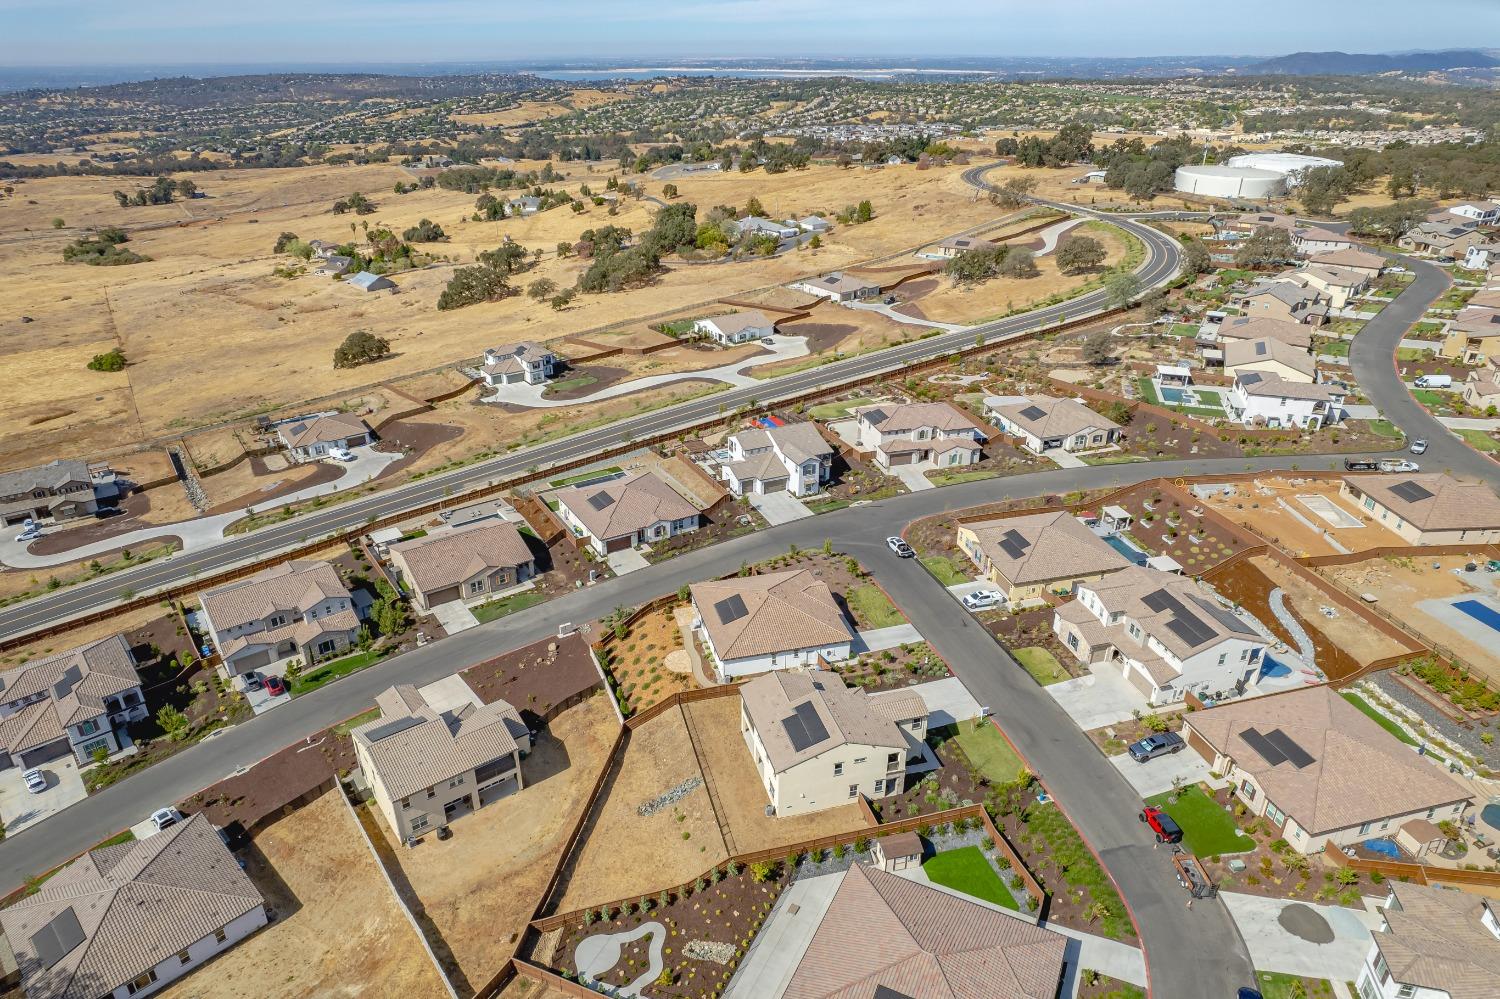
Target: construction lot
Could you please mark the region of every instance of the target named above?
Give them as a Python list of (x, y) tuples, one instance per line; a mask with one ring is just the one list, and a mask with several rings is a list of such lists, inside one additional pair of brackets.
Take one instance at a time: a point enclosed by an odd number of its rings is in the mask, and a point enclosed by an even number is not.
[(1204, 489), (1197, 490), (1211, 509), (1298, 557), (1339, 554), (1407, 544), (1400, 536), (1374, 521), (1349, 500), (1339, 495), (1340, 479), (1287, 477), (1275, 476), (1223, 485), (1210, 494)]

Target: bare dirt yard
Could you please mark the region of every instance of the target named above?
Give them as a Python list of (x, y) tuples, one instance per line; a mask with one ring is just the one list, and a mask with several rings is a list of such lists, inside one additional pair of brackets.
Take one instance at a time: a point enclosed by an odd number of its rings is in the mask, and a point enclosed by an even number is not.
[[(1337, 554), (1340, 550), (1328, 542), (1326, 531), (1347, 551), (1364, 551), (1372, 548), (1405, 544), (1400, 537), (1371, 519), (1352, 502), (1339, 496), (1338, 480), (1273, 476), (1232, 484), (1230, 493), (1217, 492), (1205, 502), (1215, 511), (1297, 556)], [(1341, 522), (1357, 517), (1362, 527), (1335, 527), (1316, 512), (1325, 503), (1331, 506), (1330, 515)], [(1298, 497), (1317, 497), (1310, 506)]]
[(260, 832), (246, 853), (248, 872), (276, 913), (275, 921), (207, 966), (159, 993), (165, 999), (238, 999), (250, 995), (270, 997), (407, 997), (443, 995), (444, 989), (437, 971), (425, 954), (413, 929), (399, 910), (339, 792), (332, 791)]

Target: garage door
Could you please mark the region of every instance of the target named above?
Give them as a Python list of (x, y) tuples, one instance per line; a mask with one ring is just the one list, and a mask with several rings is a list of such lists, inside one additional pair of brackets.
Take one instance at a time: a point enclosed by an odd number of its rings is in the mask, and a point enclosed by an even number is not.
[(427, 603), (430, 607), (460, 599), (461, 595), (460, 587), (454, 586), (436, 590), (427, 595)]
[(64, 738), (21, 754), (20, 759), (21, 768), (32, 768), (62, 757), (70, 753), (68, 741)]
[(1206, 739), (1190, 727), (1186, 727), (1185, 732), (1187, 744), (1195, 750), (1211, 766), (1215, 763), (1216, 754)]
[(606, 548), (607, 552), (617, 552), (627, 550), (633, 547), (632, 542), (632, 537), (626, 536), (606, 541)]

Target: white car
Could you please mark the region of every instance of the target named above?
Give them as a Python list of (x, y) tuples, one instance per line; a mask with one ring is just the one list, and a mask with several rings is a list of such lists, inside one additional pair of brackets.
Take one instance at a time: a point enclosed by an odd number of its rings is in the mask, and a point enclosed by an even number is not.
[(997, 607), (1005, 602), (1005, 596), (998, 591), (985, 589), (973, 592), (964, 596), (962, 602), (966, 608), (976, 611)]
[(24, 543), (39, 539), (43, 536), (40, 531), (32, 530), (27, 530), (22, 532), (15, 537), (16, 542)]
[(1386, 459), (1379, 462), (1378, 467), (1381, 472), (1392, 473), (1411, 473), (1419, 471), (1421, 467), (1418, 463), (1402, 459)]
[(346, 448), (337, 447), (329, 449), (328, 457), (336, 461), (347, 463), (355, 461), (355, 454)]
[(44, 792), (47, 788), (48, 784), (45, 776), (40, 769), (33, 768), (27, 771), (23, 775), (23, 779), (29, 792), (34, 793), (39, 793)]
[(886, 539), (886, 543), (892, 552), (901, 558), (911, 558), (915, 556), (915, 552), (907, 542), (898, 536), (893, 536)]
[(182, 819), (182, 815), (173, 807), (166, 807), (153, 812), (150, 818), (157, 831), (162, 831), (176, 824)]

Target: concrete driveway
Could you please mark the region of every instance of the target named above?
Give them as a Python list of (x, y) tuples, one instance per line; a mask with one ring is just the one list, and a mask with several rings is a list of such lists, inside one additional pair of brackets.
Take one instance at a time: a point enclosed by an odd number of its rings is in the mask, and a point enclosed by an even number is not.
[(621, 551), (609, 553), (607, 557), (607, 563), (616, 576), (622, 576), (648, 567), (650, 563), (646, 559), (643, 553), (637, 549), (627, 549)]
[(432, 606), (432, 614), (443, 627), (446, 634), (451, 635), (476, 627), (479, 623), (468, 607), (458, 600), (452, 600)]
[(935, 488), (935, 484), (924, 474), (933, 467), (929, 462), (912, 465), (893, 465), (889, 472), (901, 481), (912, 492), (922, 491)]
[(39, 822), (87, 797), (76, 759), (70, 755), (39, 766), (47, 782), (47, 789), (39, 794), (28, 791), (21, 776), (30, 768), (18, 766), (0, 772), (0, 818), (6, 834), (10, 835)]
[(1119, 723), (1133, 717), (1134, 711), (1149, 712), (1150, 706), (1145, 697), (1121, 675), (1119, 668), (1108, 664), (1097, 664), (1090, 669), (1089, 675), (1049, 685), (1044, 688), (1060, 705), (1081, 729), (1088, 730)]
[(904, 689), (918, 694), (923, 700), (929, 714), (928, 723), (930, 728), (937, 728), (957, 722), (977, 718), (982, 714), (983, 708), (957, 676), (913, 685)]
[(1256, 969), (1344, 981), (1356, 979), (1372, 939), (1371, 931), (1380, 927), (1382, 918), (1368, 910), (1311, 904), (1222, 891), (1219, 895), (1242, 934)]
[(1210, 780), (1210, 767), (1195, 751), (1187, 746), (1177, 753), (1156, 758), (1145, 763), (1138, 763), (1125, 753), (1110, 757), (1110, 761), (1143, 798), (1173, 790), (1173, 777), (1181, 777), (1181, 787), (1189, 787), (1201, 781)]
[(770, 525), (774, 526), (813, 516), (812, 511), (798, 498), (782, 490), (766, 494), (748, 493), (751, 505), (763, 515)]

